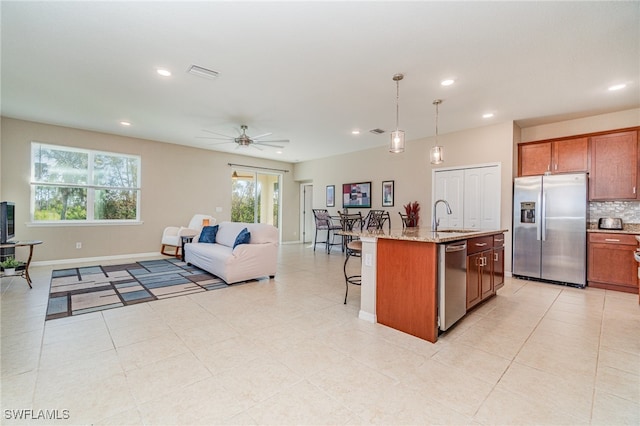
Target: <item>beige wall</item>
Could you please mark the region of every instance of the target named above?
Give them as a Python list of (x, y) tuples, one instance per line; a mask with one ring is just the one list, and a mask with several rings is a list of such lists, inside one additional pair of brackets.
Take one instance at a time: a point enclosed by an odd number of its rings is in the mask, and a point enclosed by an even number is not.
[[(46, 242), (35, 250), (34, 261), (99, 257), (158, 252), (163, 228), (169, 225), (186, 226), (194, 213), (209, 213), (221, 221), (230, 219), (231, 187), (231, 169), (227, 163), (233, 163), (292, 170), (292, 164), (217, 152), (146, 140), (12, 119), (3, 117), (1, 139), (0, 198), (16, 202), (17, 214), (17, 239), (39, 239)], [(32, 141), (139, 155), (142, 159), (142, 189), (141, 212), (142, 225), (74, 226), (28, 226), (30, 198), (30, 145)], [(283, 198), (282, 241), (297, 240), (298, 222), (298, 199), (297, 188), (292, 172), (283, 174)], [(75, 249), (76, 242), (82, 242), (82, 249)], [(222, 213), (216, 213), (216, 207), (222, 207)]]
[[(431, 210), (432, 172), (435, 166), (431, 165), (429, 159), (429, 151), (435, 141), (434, 137), (407, 141), (406, 151), (401, 154), (390, 154), (386, 146), (349, 154), (295, 164), (295, 180), (313, 182), (314, 208), (325, 208), (325, 186), (336, 185), (336, 207), (328, 209), (335, 213), (343, 208), (340, 195), (342, 183), (372, 181), (372, 208), (382, 209), (381, 188), (383, 180), (395, 180), (395, 207), (383, 208), (391, 212), (393, 228), (401, 226), (398, 212), (404, 211), (403, 205), (416, 200), (421, 204), (420, 226), (430, 226)], [(446, 168), (490, 163), (501, 163), (502, 176), (501, 183), (501, 228), (511, 229), (512, 184), (514, 165), (514, 129), (518, 128), (511, 122), (499, 124), (439, 136), (439, 142), (444, 148), (444, 162), (441, 166)], [(508, 244), (505, 251), (505, 261), (507, 270), (511, 269), (511, 247), (510, 236), (506, 235)], [(362, 209), (363, 214), (367, 214), (368, 209)]]
[(522, 142), (528, 142), (598, 132), (640, 126), (640, 109), (632, 109), (619, 112), (599, 115), (578, 119), (564, 121), (548, 124), (522, 128), (521, 133)]

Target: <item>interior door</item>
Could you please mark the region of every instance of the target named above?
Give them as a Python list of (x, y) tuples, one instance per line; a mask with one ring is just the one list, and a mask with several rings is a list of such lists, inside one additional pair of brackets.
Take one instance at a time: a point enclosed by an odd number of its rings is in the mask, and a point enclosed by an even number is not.
[(312, 210), (313, 206), (313, 185), (309, 184), (301, 184), (300, 190), (301, 208), (301, 231), (300, 231), (302, 243), (313, 243), (315, 224)]

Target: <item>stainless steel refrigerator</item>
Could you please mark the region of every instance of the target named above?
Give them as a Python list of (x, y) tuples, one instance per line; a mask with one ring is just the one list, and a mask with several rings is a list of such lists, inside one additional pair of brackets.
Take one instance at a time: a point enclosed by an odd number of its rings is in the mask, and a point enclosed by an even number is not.
[(514, 182), (513, 235), (513, 259), (512, 274), (517, 277), (537, 279), (582, 287), (586, 286), (586, 250), (587, 206), (587, 178), (585, 173), (522, 177), (516, 178)]

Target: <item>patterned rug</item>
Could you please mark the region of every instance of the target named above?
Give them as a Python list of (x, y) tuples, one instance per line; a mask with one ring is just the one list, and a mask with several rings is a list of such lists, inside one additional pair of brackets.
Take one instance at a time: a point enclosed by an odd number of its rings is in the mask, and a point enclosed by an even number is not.
[(174, 258), (115, 265), (72, 268), (51, 271), (52, 275), (46, 320), (59, 318), (167, 298), (229, 287), (223, 280), (194, 266), (189, 266), (184, 262)]

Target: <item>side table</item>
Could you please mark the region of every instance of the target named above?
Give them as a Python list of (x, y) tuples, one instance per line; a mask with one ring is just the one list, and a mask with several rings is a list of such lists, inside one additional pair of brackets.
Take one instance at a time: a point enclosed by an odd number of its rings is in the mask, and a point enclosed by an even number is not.
[(32, 288), (32, 283), (31, 279), (29, 275), (29, 267), (32, 259), (34, 246), (38, 245), (43, 243), (43, 241), (37, 240), (33, 240), (31, 241), (19, 241), (12, 243), (8, 243), (0, 244), (0, 248), (27, 247), (29, 247), (29, 254), (28, 259), (25, 265), (17, 268), (15, 275), (7, 275), (3, 272), (0, 272), (0, 277), (11, 276), (18, 276), (24, 278), (27, 282), (30, 288)]
[(193, 235), (189, 236), (181, 236), (181, 259), (184, 263), (185, 259), (185, 252), (184, 247), (186, 243), (191, 243), (194, 237)]

